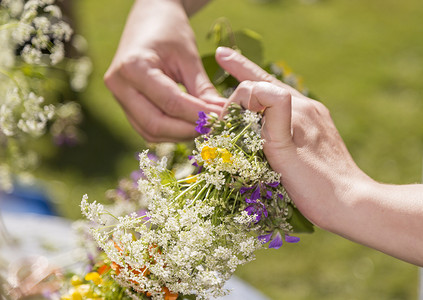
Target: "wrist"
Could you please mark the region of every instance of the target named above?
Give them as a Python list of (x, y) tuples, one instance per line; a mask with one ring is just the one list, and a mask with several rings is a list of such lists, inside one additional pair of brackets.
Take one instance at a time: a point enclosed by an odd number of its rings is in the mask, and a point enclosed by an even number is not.
[(381, 188), (379, 183), (362, 173), (354, 179), (349, 178), (342, 184), (337, 183), (333, 198), (328, 203), (327, 219), (323, 221), (321, 227), (326, 230), (345, 237), (351, 236), (350, 231), (354, 231), (357, 226), (361, 226), (362, 222), (360, 220), (363, 216), (362, 212), (363, 206), (366, 206), (369, 198), (374, 198), (373, 195), (377, 194)]

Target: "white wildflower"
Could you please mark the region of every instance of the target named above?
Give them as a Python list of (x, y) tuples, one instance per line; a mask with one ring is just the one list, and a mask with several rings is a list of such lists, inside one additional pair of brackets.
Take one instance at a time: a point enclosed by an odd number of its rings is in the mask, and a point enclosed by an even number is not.
[(259, 123), (261, 119), (261, 115), (258, 113), (247, 110), (243, 113), (242, 118), (243, 116), (243, 122), (246, 124), (255, 123)]
[(55, 5), (47, 5), (44, 9), (45, 12), (50, 14), (54, 17), (60, 19), (62, 18), (62, 13), (60, 9), (60, 8)]
[(26, 45), (25, 45), (21, 53), (21, 55), (25, 62), (29, 64), (39, 64), (41, 61), (42, 54), (40, 50), (36, 48), (34, 48), (30, 45), (28, 44)]
[(35, 30), (32, 26), (28, 24), (23, 22), (19, 22), (14, 30), (13, 29), (12, 36), (14, 40), (18, 45), (22, 45), (23, 44), (30, 39), (31, 35), (34, 31)]
[(254, 152), (256, 152), (263, 149), (263, 145), (265, 141), (258, 135), (255, 132), (251, 131), (250, 134), (246, 134), (243, 140), (243, 142), (249, 151)]
[(249, 215), (247, 211), (242, 211), (240, 214), (234, 217), (234, 221), (239, 224), (242, 225), (247, 225), (247, 226), (255, 222), (256, 220), (256, 215), (254, 214)]
[(15, 123), (16, 123), (15, 119), (13, 115), (13, 111), (6, 105), (4, 104), (0, 106), (0, 132), (4, 134), (6, 136), (13, 136), (15, 133)]
[(73, 31), (69, 25), (69, 24), (66, 23), (62, 21), (59, 22), (51, 25), (51, 33), (54, 39), (59, 40), (69, 41), (73, 33)]
[(56, 65), (58, 63), (63, 60), (65, 52), (64, 48), (64, 44), (61, 42), (56, 42), (52, 48), (51, 51), (50, 58), (52, 65)]
[(24, 4), (23, 0), (3, 0), (1, 3), (1, 5), (7, 8), (8, 8), (9, 12), (12, 17), (16, 17), (22, 12), (24, 5)]
[(218, 246), (214, 251), (213, 256), (216, 258), (223, 260), (228, 260), (233, 255), (232, 250), (226, 247), (220, 246)]
[(40, 17), (35, 17), (32, 22), (33, 22), (34, 26), (37, 31), (38, 34), (45, 34), (49, 33), (49, 28), (51, 24), (49, 20), (46, 17), (42, 16), (38, 16)]
[(86, 87), (88, 82), (88, 78), (92, 71), (92, 64), (91, 60), (87, 57), (86, 58), (85, 56), (78, 59), (71, 63), (69, 69), (71, 73), (71, 79), (70, 83), (73, 90), (77, 91), (81, 91)]
[(217, 173), (202, 173), (199, 177), (207, 182), (205, 183), (215, 186), (216, 189), (219, 190), (225, 185), (225, 175), (219, 172), (215, 172)]
[(83, 197), (80, 205), (82, 213), (90, 220), (98, 224), (106, 224), (103, 220), (102, 216), (105, 212), (104, 211), (104, 207), (102, 204), (98, 203), (97, 204), (95, 200), (93, 203), (88, 203), (88, 195), (85, 194)]

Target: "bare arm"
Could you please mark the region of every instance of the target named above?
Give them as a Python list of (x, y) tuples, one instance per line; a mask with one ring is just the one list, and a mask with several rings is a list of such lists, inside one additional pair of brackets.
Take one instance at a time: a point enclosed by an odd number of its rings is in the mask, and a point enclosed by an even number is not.
[(329, 230), (398, 258), (418, 265), (423, 266), (423, 185), (419, 184), (411, 185), (391, 185), (372, 182), (358, 184), (353, 190), (353, 194), (351, 199), (342, 199), (341, 205), (338, 209), (338, 214), (342, 218), (342, 222), (335, 222), (335, 219), (329, 224), (328, 229)]

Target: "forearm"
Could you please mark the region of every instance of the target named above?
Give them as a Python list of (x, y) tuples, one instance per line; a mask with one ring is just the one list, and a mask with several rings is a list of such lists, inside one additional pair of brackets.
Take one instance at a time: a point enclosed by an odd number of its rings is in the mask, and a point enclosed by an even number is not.
[(340, 216), (337, 221), (328, 229), (347, 238), (376, 249), (393, 256), (417, 265), (423, 266), (423, 185), (390, 185), (373, 182), (368, 182), (362, 185), (358, 184), (350, 198), (340, 202), (343, 203), (335, 214)]

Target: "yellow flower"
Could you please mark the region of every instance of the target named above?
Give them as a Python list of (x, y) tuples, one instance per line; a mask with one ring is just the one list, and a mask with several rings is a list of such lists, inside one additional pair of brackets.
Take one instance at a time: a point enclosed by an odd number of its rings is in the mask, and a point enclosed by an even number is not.
[(232, 163), (232, 155), (227, 149), (223, 148), (218, 148), (218, 151), (223, 162), (226, 163)]
[(83, 298), (81, 294), (77, 291), (74, 291), (71, 295), (71, 300), (82, 300)]
[[(94, 299), (102, 299), (91, 290), (91, 286), (88, 284), (80, 284), (75, 286), (71, 289), (68, 294), (61, 296), (60, 300), (71, 300)], [(87, 276), (93, 273), (89, 273), (86, 277), (90, 276)], [(88, 279), (86, 278), (86, 280), (91, 280), (93, 279)], [(92, 272), (95, 273), (97, 272)]]
[(192, 175), (191, 175), (187, 177), (185, 181), (185, 182), (189, 183), (193, 183), (197, 181), (197, 177), (195, 177)]
[(73, 275), (71, 279), (71, 282), (72, 286), (77, 286), (82, 284), (83, 283), (82, 279), (78, 276), (77, 275)]
[(215, 147), (212, 148), (208, 146), (204, 146), (201, 152), (201, 156), (204, 161), (211, 160), (217, 157), (218, 154)]
[(95, 272), (91, 272), (89, 273), (85, 276), (85, 280), (89, 281), (93, 281), (95, 285), (98, 285), (102, 283), (102, 279), (100, 275), (98, 274), (100, 273)]
[(293, 71), (291, 67), (287, 65), (287, 63), (283, 61), (279, 61), (275, 64), (282, 69), (284, 77), (285, 76), (287, 76), (293, 73)]

